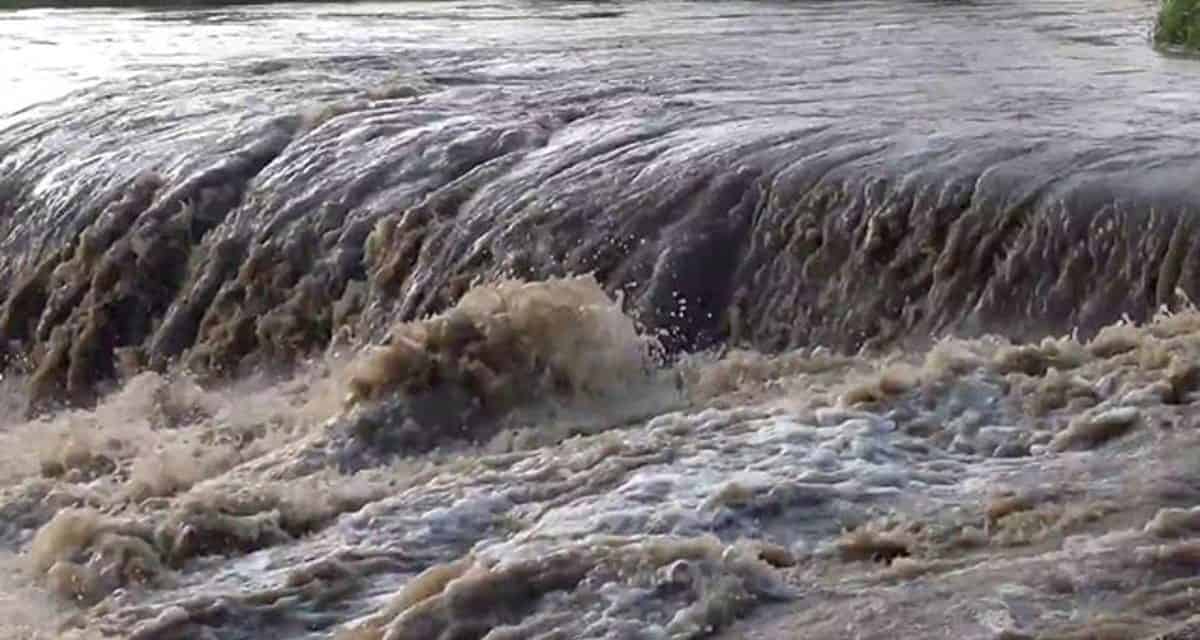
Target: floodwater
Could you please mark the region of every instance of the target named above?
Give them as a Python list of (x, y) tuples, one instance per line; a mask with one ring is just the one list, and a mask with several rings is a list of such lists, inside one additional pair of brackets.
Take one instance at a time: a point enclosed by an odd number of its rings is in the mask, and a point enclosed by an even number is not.
[(1200, 484), (1194, 404), (1200, 400), (1200, 222), (1200, 61), (1156, 52), (1147, 41), (1156, 3), (1146, 1), (890, 2), (425, 2), (256, 5), (180, 10), (34, 10), (0, 13), (0, 405), (0, 631), (12, 638), (258, 639), (891, 638), (1148, 638), (1187, 621), (1200, 580)]

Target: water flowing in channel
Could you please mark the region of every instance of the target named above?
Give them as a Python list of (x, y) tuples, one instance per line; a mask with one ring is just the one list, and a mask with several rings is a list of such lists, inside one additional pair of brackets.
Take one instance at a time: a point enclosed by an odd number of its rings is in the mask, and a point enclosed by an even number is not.
[(840, 3), (660, 2), (302, 4), (166, 10), (33, 10), (0, 13), (0, 367), (0, 632), (22, 638), (429, 640), (433, 639), (911, 637), (1149, 638), (1190, 616), (1200, 538), (1194, 405), (1200, 398), (1200, 225), (1200, 101), (1192, 87), (1200, 62), (1156, 53), (1146, 42), (1156, 3), (1140, 0), (947, 3), (858, 0)]

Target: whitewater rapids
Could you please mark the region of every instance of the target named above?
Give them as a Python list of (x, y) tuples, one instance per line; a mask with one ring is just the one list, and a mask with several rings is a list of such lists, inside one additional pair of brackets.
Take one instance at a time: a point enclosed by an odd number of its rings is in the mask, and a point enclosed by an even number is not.
[(1138, 0), (944, 3), (874, 0), (837, 3), (410, 3), (1, 13), (0, 122), (0, 635), (19, 638), (458, 640), (613, 638), (1148, 638), (1189, 618), (1200, 560), (1200, 483), (1194, 413), (1200, 387), (1199, 243), (1200, 101), (1189, 87), (1200, 65), (1154, 52), (1145, 40), (1155, 3)]

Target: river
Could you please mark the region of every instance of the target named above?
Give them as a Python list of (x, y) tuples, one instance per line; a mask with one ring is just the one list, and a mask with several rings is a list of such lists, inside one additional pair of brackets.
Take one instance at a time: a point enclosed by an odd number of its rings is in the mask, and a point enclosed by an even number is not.
[(1149, 638), (1188, 619), (1200, 546), (1200, 480), (1193, 408), (1200, 399), (1200, 218), (1200, 62), (1153, 49), (1154, 1), (870, 2), (408, 2), (0, 12), (0, 405), (0, 631), (17, 638), (249, 639), (860, 638)]

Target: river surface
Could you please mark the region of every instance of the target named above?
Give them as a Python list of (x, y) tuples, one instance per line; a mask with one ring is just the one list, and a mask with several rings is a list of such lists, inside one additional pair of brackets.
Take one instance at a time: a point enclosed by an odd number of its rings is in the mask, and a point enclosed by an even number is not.
[(0, 12), (0, 617), (0, 636), (20, 638), (443, 640), (731, 638), (1147, 638), (1188, 621), (1200, 578), (1200, 489), (1195, 408), (1200, 395), (1200, 61), (1155, 51), (1148, 38), (1157, 3), (1144, 0), (885, 2), (416, 2)]

